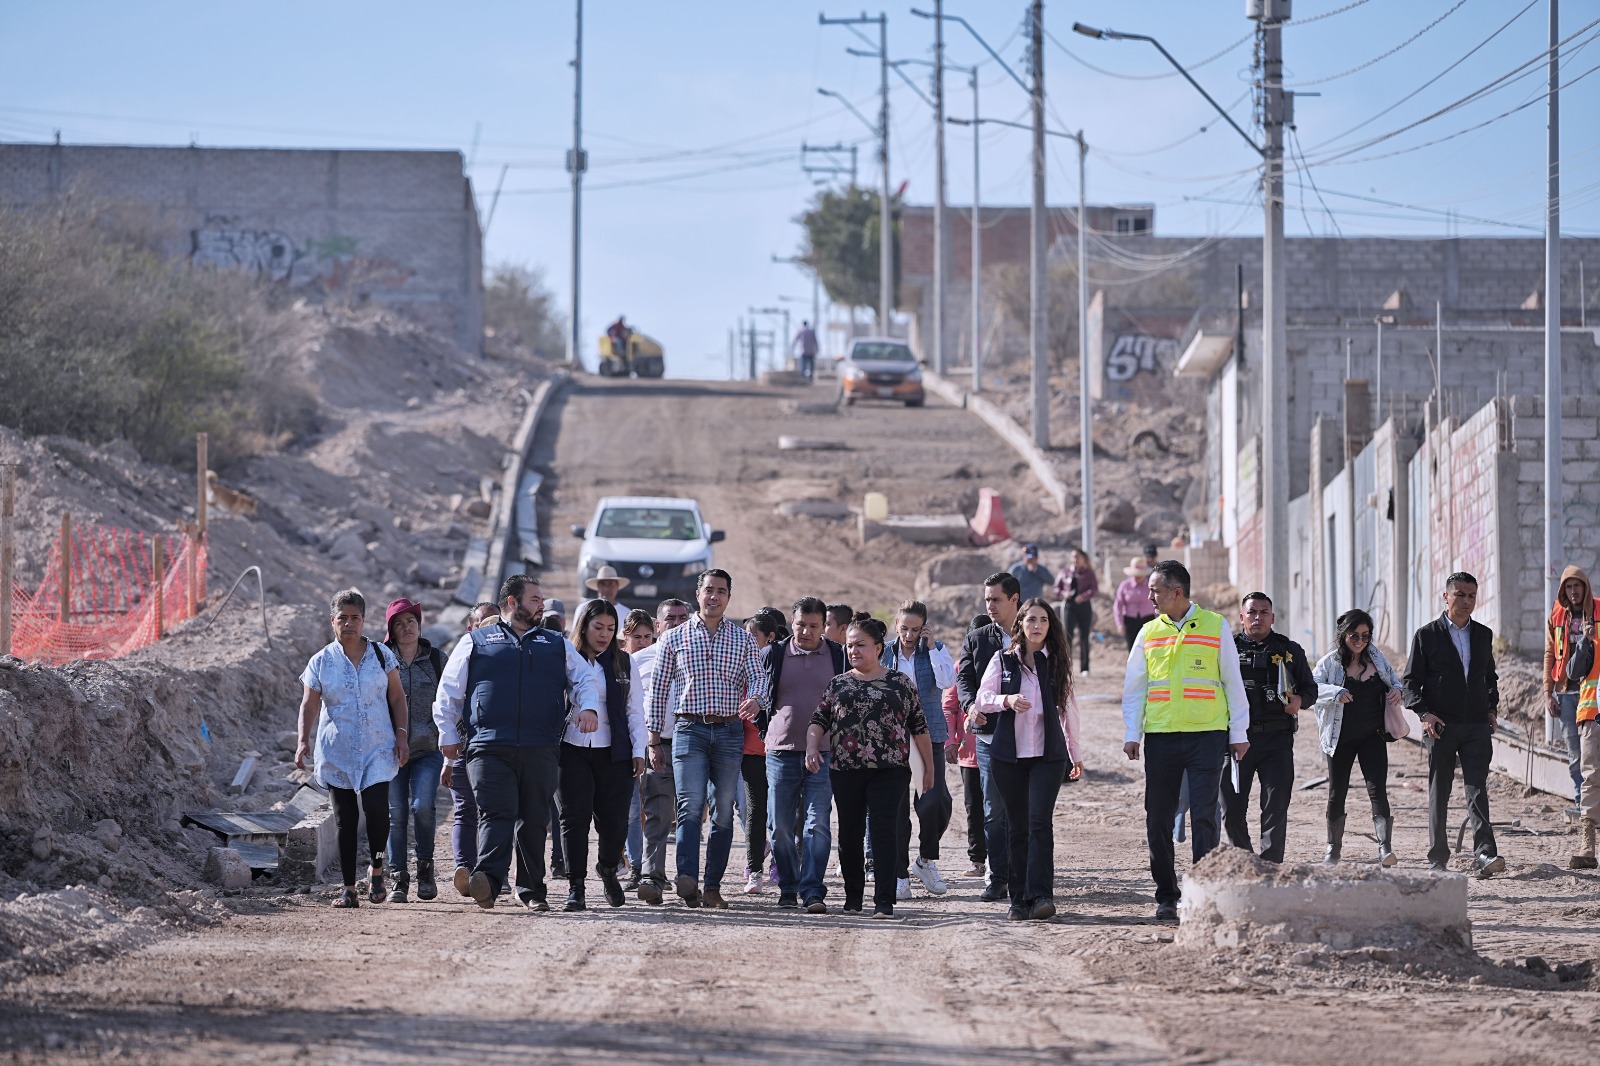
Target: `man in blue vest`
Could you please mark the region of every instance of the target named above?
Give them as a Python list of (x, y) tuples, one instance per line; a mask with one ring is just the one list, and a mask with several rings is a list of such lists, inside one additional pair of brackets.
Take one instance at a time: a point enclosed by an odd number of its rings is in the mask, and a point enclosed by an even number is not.
[(1155, 565), (1148, 579), (1149, 597), (1159, 616), (1144, 625), (1129, 653), (1122, 702), (1125, 725), (1125, 753), (1130, 760), (1140, 760), (1142, 747), (1146, 765), (1145, 802), (1147, 837), (1159, 921), (1176, 921), (1181, 894), (1175, 867), (1173, 828), (1182, 786), (1187, 779), (1191, 804), (1193, 862), (1198, 862), (1220, 843), (1219, 792), (1225, 757), (1241, 761), (1248, 751), (1249, 703), (1236, 652), (1222, 653), (1229, 631), (1222, 615), (1201, 608), (1190, 600), (1190, 575), (1182, 563), (1164, 559)]
[(556, 790), (560, 741), (568, 725), (569, 691), (572, 713), (595, 712), (584, 724), (597, 723), (602, 700), (596, 675), (574, 646), (562, 634), (539, 627), (545, 604), (537, 577), (513, 574), (500, 588), (501, 620), (475, 629), (456, 645), (444, 669), (433, 710), (444, 758), (454, 760), (464, 748), (468, 775), (479, 810), (478, 859), (468, 881), (468, 893), (483, 909), (490, 909), (506, 881), (514, 845), (519, 857), (518, 896), (531, 910), (548, 911), (543, 858), (548, 813)]
[[(913, 873), (931, 895), (942, 895), (948, 890), (937, 866), (940, 840), (950, 821), (953, 803), (945, 781), (944, 746), (949, 736), (942, 703), (943, 690), (956, 683), (956, 665), (949, 651), (927, 631), (927, 607), (918, 600), (908, 600), (899, 607), (896, 617), (896, 639), (887, 643), (881, 660), (886, 669), (902, 671), (915, 683), (928, 727), (934, 765), (934, 789), (917, 796), (914, 802), (903, 795), (897, 828), (897, 899), (911, 899), (910, 878)], [(910, 811), (914, 805), (918, 818), (919, 854), (914, 864), (910, 859), (911, 820)]]

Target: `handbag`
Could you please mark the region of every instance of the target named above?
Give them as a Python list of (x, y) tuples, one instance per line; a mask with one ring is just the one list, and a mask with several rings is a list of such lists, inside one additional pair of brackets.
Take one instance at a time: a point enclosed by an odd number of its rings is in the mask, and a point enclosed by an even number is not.
[(1581, 637), (1566, 661), (1564, 673), (1567, 681), (1581, 681), (1588, 677), (1593, 668), (1595, 651), (1593, 641), (1586, 637)]
[(1403, 704), (1398, 704), (1390, 701), (1386, 698), (1384, 702), (1384, 731), (1387, 735), (1389, 742), (1394, 742), (1404, 739), (1410, 735), (1411, 729), (1409, 720), (1405, 717)]

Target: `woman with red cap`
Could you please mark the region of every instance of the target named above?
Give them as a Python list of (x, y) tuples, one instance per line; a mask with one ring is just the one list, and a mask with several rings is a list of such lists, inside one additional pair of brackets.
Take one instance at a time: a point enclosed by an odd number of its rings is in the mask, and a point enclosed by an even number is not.
[(408, 830), (414, 827), (418, 899), (426, 901), (437, 897), (434, 858), (436, 827), (436, 801), (443, 765), (432, 710), (443, 668), (443, 654), (421, 635), (423, 609), (419, 603), (403, 598), (392, 601), (386, 609), (387, 647), (393, 651), (400, 683), (407, 701), (409, 722), (409, 759), (390, 782), (388, 797), (389, 809), (388, 860), (393, 880), (389, 902), (406, 902), (408, 890)]

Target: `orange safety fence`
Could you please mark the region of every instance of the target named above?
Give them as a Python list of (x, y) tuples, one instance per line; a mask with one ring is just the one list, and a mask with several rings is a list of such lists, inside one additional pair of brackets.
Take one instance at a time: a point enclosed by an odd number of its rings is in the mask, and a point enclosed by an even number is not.
[[(32, 592), (16, 586), (13, 590), (12, 653), (20, 658), (58, 665), (78, 659), (116, 658), (155, 642), (165, 630), (191, 617), (188, 587), (192, 559), (196, 612), (205, 599), (206, 549), (202, 542), (183, 534), (154, 534), (87, 523), (70, 529), (69, 606), (65, 622), (62, 618), (62, 544), (58, 536), (41, 581)], [(161, 632), (156, 623), (155, 543), (162, 544), (164, 577), (161, 583)]]

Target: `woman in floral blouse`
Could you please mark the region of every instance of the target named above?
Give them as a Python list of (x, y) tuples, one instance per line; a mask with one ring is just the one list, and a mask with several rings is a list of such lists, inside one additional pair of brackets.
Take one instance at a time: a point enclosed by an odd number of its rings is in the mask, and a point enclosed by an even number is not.
[(844, 912), (861, 914), (865, 887), (864, 847), (869, 811), (871, 816), (874, 881), (874, 918), (893, 918), (896, 884), (894, 873), (898, 806), (905, 798), (911, 775), (910, 747), (915, 743), (923, 766), (922, 791), (933, 789), (932, 750), (915, 683), (898, 670), (889, 671), (880, 664), (887, 630), (883, 622), (862, 614), (846, 630), (845, 652), (852, 669), (832, 679), (813, 715), (807, 733), (806, 769), (815, 774), (820, 768), (820, 744), (825, 733), (832, 744), (832, 787), (839, 825), (838, 850), (845, 893)]

